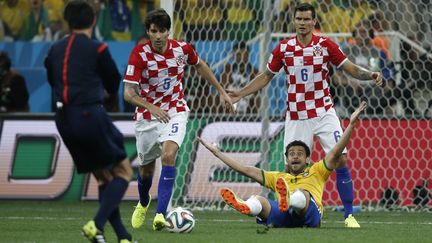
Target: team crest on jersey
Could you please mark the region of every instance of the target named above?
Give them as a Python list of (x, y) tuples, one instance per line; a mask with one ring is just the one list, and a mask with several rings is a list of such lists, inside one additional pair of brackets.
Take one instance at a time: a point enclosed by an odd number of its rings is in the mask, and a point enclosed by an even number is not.
[(181, 56), (176, 57), (176, 62), (178, 66), (181, 66), (185, 64), (185, 56), (183, 55), (179, 55)]
[(321, 46), (317, 45), (318, 46), (313, 46), (313, 50), (314, 56), (322, 56), (322, 53), (323, 51)]

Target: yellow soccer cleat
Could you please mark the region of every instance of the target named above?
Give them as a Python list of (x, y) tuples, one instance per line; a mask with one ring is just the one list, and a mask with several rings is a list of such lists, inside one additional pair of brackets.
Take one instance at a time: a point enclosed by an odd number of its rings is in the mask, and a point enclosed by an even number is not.
[(166, 225), (166, 221), (164, 215), (161, 213), (157, 213), (153, 221), (153, 230), (157, 230), (158, 231), (162, 230)]
[(143, 207), (139, 201), (137, 204), (137, 206), (136, 206), (131, 219), (131, 223), (133, 228), (136, 229), (140, 228), (144, 223), (146, 215), (147, 212), (151, 201), (151, 197), (149, 195), (149, 201), (146, 207)]
[(82, 235), (86, 237), (89, 241), (99, 243), (106, 243), (106, 240), (102, 232), (96, 228), (95, 223), (93, 220), (91, 220), (84, 225), (82, 229)]
[(233, 208), (239, 212), (243, 214), (249, 215), (251, 212), (251, 211), (248, 205), (241, 199), (236, 196), (233, 191), (228, 188), (221, 188), (220, 193), (221, 196), (226, 203)]
[(287, 212), (289, 207), (289, 203), (290, 193), (288, 185), (285, 180), (282, 177), (278, 177), (276, 182), (275, 189), (277, 190), (275, 190), (279, 208), (279, 210), (282, 212)]
[(345, 220), (345, 227), (350, 228), (360, 228), (360, 225), (359, 224), (352, 214), (349, 214), (347, 218)]
[(131, 241), (127, 239), (122, 239), (118, 242), (121, 243), (138, 243), (138, 241), (134, 240)]

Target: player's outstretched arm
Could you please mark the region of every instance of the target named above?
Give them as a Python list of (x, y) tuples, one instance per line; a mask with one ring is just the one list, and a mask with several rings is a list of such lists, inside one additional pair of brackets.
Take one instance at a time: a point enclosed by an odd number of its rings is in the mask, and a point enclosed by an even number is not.
[(249, 177), (257, 182), (261, 184), (263, 184), (263, 179), (262, 175), (261, 170), (255, 167), (251, 166), (247, 166), (243, 165), (237, 161), (226, 155), (221, 152), (218, 148), (218, 147), (198, 137), (197, 139), (202, 143), (204, 147), (205, 147), (224, 163), (234, 170), (244, 175)]
[(349, 60), (347, 60), (341, 67), (343, 71), (344, 71), (353, 77), (360, 80), (374, 80), (377, 86), (381, 86), (382, 84), (382, 74), (379, 72), (373, 72), (368, 70), (353, 63)]
[(200, 60), (198, 64), (194, 67), (196, 68), (198, 73), (205, 79), (211, 83), (216, 89), (224, 105), (226, 110), (231, 113), (235, 113), (235, 109), (232, 102), (230, 98), (219, 82), (217, 80), (214, 74), (206, 63), (202, 60)]
[(358, 108), (352, 113), (348, 127), (345, 130), (341, 138), (325, 157), (325, 161), (327, 168), (331, 169), (335, 169), (337, 165), (337, 163), (344, 149), (348, 143), (359, 117), (361, 113), (365, 110), (366, 106), (367, 106), (365, 101), (362, 101)]
[(232, 103), (236, 103), (237, 102), (242, 98), (259, 90), (266, 86), (272, 79), (274, 76), (274, 74), (270, 72), (270, 71), (266, 69), (267, 70), (262, 73), (258, 74), (249, 84), (240, 90), (236, 91), (228, 91), (229, 96), (231, 97)]

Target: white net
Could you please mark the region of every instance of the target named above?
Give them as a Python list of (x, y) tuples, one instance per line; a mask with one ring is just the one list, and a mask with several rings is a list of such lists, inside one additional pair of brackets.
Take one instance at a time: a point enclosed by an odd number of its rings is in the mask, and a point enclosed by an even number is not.
[[(316, 6), (318, 19), (317, 32), (329, 37), (336, 41), (351, 61), (372, 70), (381, 71), (385, 78), (385, 84), (379, 88), (367, 82), (360, 82), (334, 69), (330, 77), (331, 89), (336, 109), (345, 126), (347, 119), (360, 100), (367, 100), (369, 106), (348, 147), (348, 158), (355, 189), (354, 205), (391, 207), (431, 205), (424, 193), (432, 185), (426, 185), (432, 174), (432, 124), (430, 119), (432, 115), (432, 55), (430, 51), (432, 36), (432, 5), (427, 1), (369, 1), (328, 0), (324, 1), (308, 1)], [(278, 75), (266, 89), (243, 100), (238, 105), (238, 115), (223, 114), (214, 90), (191, 69), (185, 75), (185, 93), (192, 111), (185, 140), (180, 150), (177, 162), (178, 176), (173, 197), (173, 204), (209, 208), (219, 208), (223, 205), (218, 192), (222, 186), (231, 187), (242, 199), (254, 194), (268, 195), (259, 185), (229, 169), (197, 142), (196, 135), (217, 143), (225, 153), (244, 163), (270, 170), (284, 170), (283, 143), (283, 125), (286, 97), (284, 75)], [(176, 0), (174, 4), (175, 38), (184, 39), (193, 44), (202, 59), (208, 62), (225, 88), (238, 89), (245, 85), (260, 71), (264, 70), (268, 55), (279, 41), (292, 35), (293, 29), (292, 14), (297, 1), (221, 0), (206, 1), (196, 0)], [(333, 174), (326, 186), (323, 203), (327, 206), (341, 205)], [(324, 154), (316, 140), (312, 159), (317, 162)]]

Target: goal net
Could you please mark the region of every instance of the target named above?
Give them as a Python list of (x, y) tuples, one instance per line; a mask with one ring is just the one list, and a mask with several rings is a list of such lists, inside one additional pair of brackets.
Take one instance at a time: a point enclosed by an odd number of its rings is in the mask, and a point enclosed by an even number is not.
[[(431, 113), (432, 105), (431, 48), (432, 8), (428, 1), (358, 1), (328, 0), (324, 1), (308, 1), (316, 6), (318, 21), (316, 28), (317, 34), (332, 38), (341, 48), (351, 61), (369, 69), (383, 72), (385, 81), (382, 87), (376, 87), (370, 82), (359, 82), (333, 67), (329, 79), (335, 107), (344, 127), (348, 124), (350, 115), (361, 100), (368, 101), (368, 107), (348, 146), (348, 163), (354, 183), (355, 194), (354, 205), (359, 205), (369, 209), (406, 207), (421, 208), (432, 205), (424, 193), (432, 187), (428, 183), (432, 175), (432, 132)], [(244, 164), (268, 170), (284, 170), (284, 157), (283, 138), (286, 89), (283, 73), (275, 77), (265, 89), (240, 101), (235, 115), (225, 114), (218, 100), (216, 92), (207, 82), (199, 77), (193, 67), (185, 73), (184, 87), (191, 113), (185, 140), (179, 152), (177, 163), (177, 177), (172, 202), (174, 206), (179, 205), (197, 208), (220, 209), (224, 206), (218, 191), (222, 187), (232, 188), (242, 199), (257, 194), (273, 196), (271, 192), (265, 190), (258, 184), (228, 168), (197, 142), (196, 136), (218, 144), (223, 152)], [(239, 89), (248, 83), (259, 71), (263, 71), (269, 54), (278, 42), (294, 34), (293, 13), (296, 1), (219, 0), (211, 1), (190, 0), (184, 1), (176, 0), (174, 4), (174, 37), (186, 40), (194, 45), (201, 58), (209, 64), (225, 88)], [(325, 206), (341, 206), (334, 173), (326, 184), (323, 201)], [(311, 158), (314, 162), (324, 157), (324, 152), (316, 140)]]

